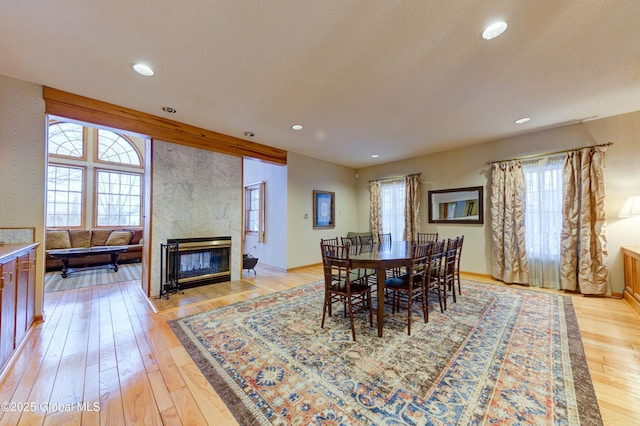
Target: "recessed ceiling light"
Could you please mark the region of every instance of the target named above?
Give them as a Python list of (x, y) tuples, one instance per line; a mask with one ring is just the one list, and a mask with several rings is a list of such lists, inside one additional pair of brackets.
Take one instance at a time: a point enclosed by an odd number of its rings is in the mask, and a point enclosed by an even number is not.
[(242, 133), (247, 137), (253, 137), (256, 135), (252, 132), (250, 131), (246, 131)]
[(168, 106), (164, 106), (163, 108), (162, 106), (162, 110), (168, 113), (172, 113), (172, 114), (177, 112), (177, 110), (173, 108)]
[(531, 120), (530, 119), (529, 117), (524, 117), (519, 119), (518, 119), (513, 122), (516, 124), (522, 124), (527, 122)]
[(371, 158), (377, 158), (380, 156), (378, 154), (375, 154), (371, 155)]
[(507, 27), (507, 22), (501, 21), (492, 24), (485, 29), (482, 34), (483, 39), (490, 40), (499, 36), (505, 31)]
[(299, 124), (295, 124), (290, 127), (294, 130), (302, 130), (303, 128), (303, 126)]
[(138, 63), (132, 65), (132, 67), (135, 71), (144, 76), (152, 76), (154, 75), (154, 71), (148, 66), (144, 64)]

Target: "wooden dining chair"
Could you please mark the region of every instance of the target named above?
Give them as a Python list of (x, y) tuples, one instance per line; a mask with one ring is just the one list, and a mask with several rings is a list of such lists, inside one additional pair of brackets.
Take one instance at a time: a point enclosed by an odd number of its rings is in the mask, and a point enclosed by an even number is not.
[(411, 335), (411, 329), (412, 307), (414, 301), (421, 301), (424, 322), (428, 322), (428, 297), (426, 283), (425, 279), (428, 275), (427, 267), (429, 260), (430, 252), (433, 246), (433, 242), (422, 245), (414, 245), (410, 264), (407, 265), (407, 274), (399, 277), (388, 278), (385, 282), (385, 290), (389, 288), (392, 298), (392, 313), (399, 312), (401, 299), (406, 301), (407, 309), (407, 319), (408, 335)]
[(442, 258), (442, 264), (440, 278), (440, 282), (441, 288), (443, 288), (445, 293), (444, 300), (444, 308), (446, 311), (447, 296), (446, 292), (451, 291), (453, 303), (457, 302), (455, 287), (456, 275), (455, 270), (457, 247), (457, 239), (447, 239), (447, 241)]
[(391, 233), (385, 233), (381, 234), (378, 234), (378, 243), (382, 245), (391, 245), (392, 243), (392, 237)]
[(464, 239), (464, 235), (460, 235), (462, 236), (457, 237), (456, 253), (455, 270), (455, 276), (458, 286), (458, 294), (461, 295), (461, 288), (460, 269), (460, 265), (462, 250)]
[(322, 239), (320, 240), (321, 244), (330, 245), (339, 245), (338, 238), (339, 237), (335, 237), (335, 238)]
[(446, 308), (446, 288), (441, 284), (442, 265), (445, 252), (445, 240), (441, 240), (432, 242), (432, 247), (429, 258), (429, 263), (427, 267), (428, 275), (426, 279), (427, 287), (430, 291), (435, 291), (438, 296), (440, 308), (442, 313)]
[[(347, 311), (349, 315), (353, 340), (356, 340), (354, 320), (354, 314), (368, 309), (370, 326), (374, 326), (372, 321), (373, 315), (371, 296), (371, 288), (366, 281), (360, 280), (352, 280), (353, 276), (349, 254), (349, 246), (341, 245), (333, 245), (321, 244), (323, 263), (325, 285), (325, 289), (321, 327), (324, 328), (327, 311), (332, 315), (332, 304), (338, 302), (343, 303), (345, 316)], [(354, 312), (354, 306), (359, 309)]]
[[(367, 282), (372, 288), (372, 292), (376, 292), (376, 270), (367, 268), (352, 268), (352, 280), (363, 280)], [(355, 239), (357, 242), (358, 238), (356, 237), (341, 237), (341, 241), (342, 245), (349, 246), (349, 255), (355, 255), (361, 252), (362, 246), (359, 244), (353, 242)]]
[(361, 251), (372, 251), (374, 242), (373, 238), (373, 234), (368, 234), (370, 235), (360, 235), (358, 236), (360, 248)]
[(418, 244), (424, 244), (428, 242), (433, 242), (438, 241), (438, 233), (418, 233), (418, 235), (417, 240)]

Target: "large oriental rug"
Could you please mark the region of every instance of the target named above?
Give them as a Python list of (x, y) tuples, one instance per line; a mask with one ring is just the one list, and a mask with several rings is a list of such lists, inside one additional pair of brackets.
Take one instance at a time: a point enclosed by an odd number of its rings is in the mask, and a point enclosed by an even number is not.
[(323, 285), (319, 282), (172, 321), (171, 326), (197, 365), (226, 403), (240, 424), (348, 425), (353, 424), (378, 425), (431, 424), (438, 425), (473, 424), (602, 425), (586, 362), (574, 311), (569, 297), (465, 281), (457, 303), (450, 302), (444, 314), (440, 312), (436, 298), (432, 298), (429, 323), (425, 323), (416, 309), (411, 336), (406, 333), (406, 311), (392, 315), (390, 311), (385, 313), (384, 338), (377, 338), (377, 327), (370, 328), (365, 314), (358, 315), (356, 321), (357, 342), (352, 342), (348, 319), (342, 317), (341, 307), (334, 305), (334, 316), (320, 329)]

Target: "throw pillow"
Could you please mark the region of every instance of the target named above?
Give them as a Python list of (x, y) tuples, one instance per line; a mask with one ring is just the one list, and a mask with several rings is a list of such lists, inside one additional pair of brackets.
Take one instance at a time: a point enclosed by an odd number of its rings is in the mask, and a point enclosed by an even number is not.
[(107, 240), (105, 245), (109, 246), (113, 246), (128, 245), (131, 238), (131, 231), (112, 231)]
[(66, 249), (71, 247), (69, 233), (67, 230), (47, 230), (46, 233), (46, 245), (45, 243), (46, 250), (57, 249)]
[(75, 229), (69, 230), (69, 234), (71, 245), (71, 247), (78, 248), (85, 248), (90, 247), (91, 237), (91, 231), (86, 229)]
[(143, 232), (140, 228), (140, 230), (133, 230), (132, 232), (132, 236), (129, 244), (139, 244), (142, 237)]
[(113, 229), (91, 229), (92, 234), (91, 239), (91, 246), (102, 246), (106, 245), (107, 240)]

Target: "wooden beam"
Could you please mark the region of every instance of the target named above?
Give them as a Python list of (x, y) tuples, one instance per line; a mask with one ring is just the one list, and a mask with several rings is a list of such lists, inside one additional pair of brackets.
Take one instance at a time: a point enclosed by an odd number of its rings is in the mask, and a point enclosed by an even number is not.
[(86, 97), (43, 86), (43, 97), (45, 101), (45, 112), (49, 114), (145, 135), (154, 139), (236, 156), (253, 158), (276, 164), (287, 165), (287, 151), (178, 122)]

